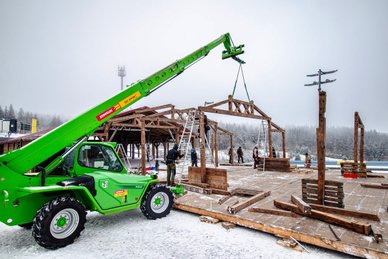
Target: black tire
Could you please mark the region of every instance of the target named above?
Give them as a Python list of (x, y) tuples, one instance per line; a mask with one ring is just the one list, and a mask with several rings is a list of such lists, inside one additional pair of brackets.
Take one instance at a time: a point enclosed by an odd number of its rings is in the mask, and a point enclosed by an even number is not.
[(170, 190), (166, 186), (162, 185), (150, 185), (148, 189), (143, 197), (142, 202), (140, 208), (146, 218), (151, 219), (156, 219), (161, 218), (167, 216), (170, 212), (173, 205), (173, 196)]
[(32, 228), (33, 222), (29, 223), (21, 224), (19, 225), (22, 229), (23, 228), (27, 230), (30, 230)]
[(74, 242), (75, 239), (79, 237), (81, 232), (84, 228), (84, 225), (86, 221), (86, 211), (84, 205), (72, 197), (59, 197), (54, 200), (47, 203), (38, 211), (33, 223), (32, 234), (36, 241), (39, 245), (48, 249), (55, 249), (64, 247)]

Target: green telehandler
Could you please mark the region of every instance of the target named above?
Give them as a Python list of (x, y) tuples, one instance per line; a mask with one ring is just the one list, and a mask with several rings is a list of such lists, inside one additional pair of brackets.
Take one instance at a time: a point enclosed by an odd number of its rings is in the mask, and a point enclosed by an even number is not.
[(158, 183), (157, 175), (146, 176), (129, 174), (115, 151), (115, 143), (103, 142), (91, 142), (87, 140), (98, 127), (125, 108), (151, 93), (159, 87), (181, 73), (189, 66), (208, 54), (211, 50), (221, 44), (226, 48), (221, 55), (223, 59), (231, 57), (242, 64), (244, 62), (236, 56), (243, 53), (243, 45), (234, 46), (229, 33), (227, 33), (199, 49), (148, 77), (138, 82), (102, 103), (56, 128), (20, 149), (14, 150), (0, 156), (0, 221), (7, 225), (12, 226), (18, 225), (27, 228), (32, 228), (32, 234), (38, 244), (49, 249), (58, 249), (74, 242), (84, 228), (87, 211), (96, 211), (105, 215), (133, 209), (140, 208), (147, 219), (156, 219), (168, 215), (173, 205), (173, 192), (180, 192), (183, 188), (171, 189)]

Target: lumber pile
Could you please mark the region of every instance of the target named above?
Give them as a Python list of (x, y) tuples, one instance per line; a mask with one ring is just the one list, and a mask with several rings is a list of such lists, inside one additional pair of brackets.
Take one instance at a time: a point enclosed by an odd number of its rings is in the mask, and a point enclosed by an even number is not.
[(361, 163), (355, 162), (342, 162), (340, 163), (341, 169), (341, 175), (351, 174), (355, 174), (358, 176), (356, 177), (361, 177), (365, 178), (367, 177), (366, 164), (365, 162)]
[[(228, 185), (227, 170), (225, 169), (213, 168), (206, 168), (206, 178), (205, 176), (206, 181), (204, 183), (209, 185), (210, 188), (213, 188), (227, 191)], [(188, 178), (189, 184), (204, 184), (201, 180), (201, 171), (200, 173), (201, 168), (197, 167), (188, 167)]]
[[(343, 183), (341, 182), (325, 180), (324, 205), (342, 208), (344, 208), (344, 198)], [(318, 181), (314, 179), (302, 179), (302, 200), (308, 203), (319, 204), (317, 197), (318, 197)]]

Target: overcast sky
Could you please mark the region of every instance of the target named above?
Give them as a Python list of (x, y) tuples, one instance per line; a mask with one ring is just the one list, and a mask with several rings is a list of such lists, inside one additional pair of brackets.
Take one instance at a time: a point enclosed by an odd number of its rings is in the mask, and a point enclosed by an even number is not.
[[(125, 65), (127, 70), (126, 85), (140, 80), (208, 43), (229, 31), (235, 44), (245, 44), (244, 65), (245, 78), (251, 99), (280, 126), (303, 125), (318, 126), (318, 89), (303, 85), (312, 82), (306, 75), (322, 70), (338, 69), (337, 73), (323, 78), (338, 79), (335, 83), (325, 85), (323, 89), (327, 91), (327, 126), (353, 126), (354, 111), (358, 111), (367, 129), (388, 132), (388, 91), (386, 78), (388, 69), (388, 1), (365, 0), (283, 1), (201, 1), (152, 1), (30, 0), (0, 0), (0, 106), (13, 104), (15, 108), (38, 113), (59, 114), (71, 118), (100, 103), (120, 91), (120, 80), (117, 74), (117, 65)], [(136, 103), (133, 107), (158, 105), (172, 103), (181, 108), (203, 105), (204, 101), (218, 101), (226, 99), (232, 92), (239, 64), (231, 60), (221, 60), (222, 45), (212, 51), (207, 57), (149, 96)], [(237, 87), (235, 98), (247, 100), (242, 82)], [(234, 118), (234, 122), (247, 122), (243, 119)]]

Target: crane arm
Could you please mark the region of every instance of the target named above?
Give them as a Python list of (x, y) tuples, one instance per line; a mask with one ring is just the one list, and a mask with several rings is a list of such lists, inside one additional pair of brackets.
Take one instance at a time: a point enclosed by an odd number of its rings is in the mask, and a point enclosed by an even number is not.
[(71, 120), (63, 124), (23, 147), (0, 156), (0, 166), (4, 165), (15, 172), (22, 174), (32, 169), (67, 147), (72, 145), (81, 138), (92, 135), (97, 128), (112, 117), (140, 99), (148, 95), (155, 89), (182, 72), (186, 68), (205, 56), (213, 49), (222, 43), (225, 48), (222, 54), (223, 59), (231, 57), (242, 64), (244, 62), (236, 56), (244, 53), (243, 45), (235, 47), (228, 32), (220, 37), (181, 59), (175, 62), (146, 78), (140, 81), (100, 104)]

